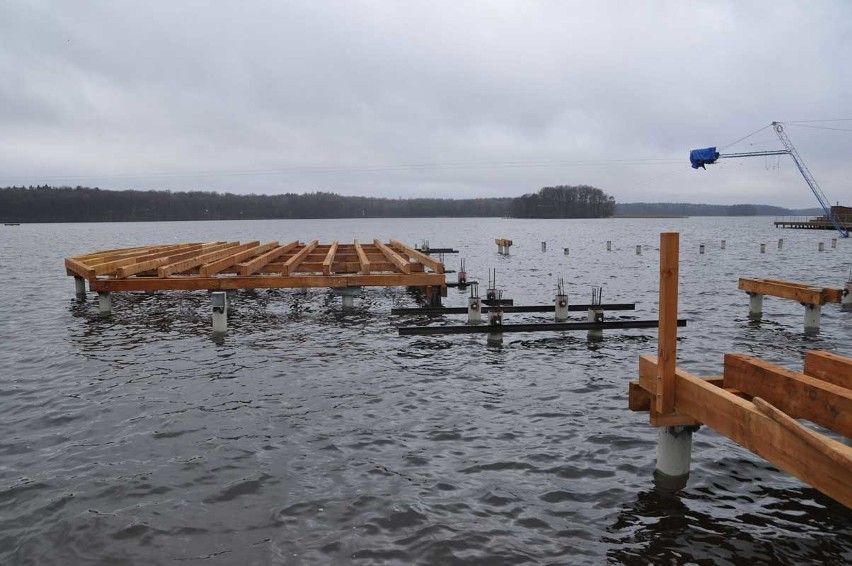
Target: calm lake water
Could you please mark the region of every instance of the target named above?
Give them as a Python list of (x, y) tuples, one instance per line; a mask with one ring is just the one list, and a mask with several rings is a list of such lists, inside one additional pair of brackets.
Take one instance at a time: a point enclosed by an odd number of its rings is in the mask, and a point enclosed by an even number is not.
[[(113, 316), (100, 319), (94, 294), (77, 302), (62, 258), (99, 249), (183, 241), (396, 239), (460, 249), (471, 279), (487, 282), (488, 268), (497, 268), (498, 285), (519, 304), (551, 303), (558, 277), (564, 278), (571, 302), (589, 303), (592, 286), (602, 285), (604, 302), (635, 302), (638, 310), (613, 313), (615, 317), (656, 318), (659, 232), (681, 232), (680, 316), (690, 321), (679, 333), (679, 364), (698, 374), (719, 374), (725, 352), (745, 352), (800, 370), (807, 349), (827, 349), (852, 357), (852, 314), (830, 304), (824, 308), (820, 335), (803, 334), (803, 308), (795, 302), (766, 298), (762, 323), (748, 321), (748, 297), (736, 289), (739, 276), (773, 277), (841, 287), (852, 266), (852, 241), (841, 240), (831, 249), (832, 232), (775, 230), (770, 217), (598, 220), (425, 219), (30, 225), (0, 228), (0, 518), (0, 563), (5, 564), (753, 564), (852, 563), (852, 512), (705, 427), (694, 436), (692, 473), (687, 488), (671, 493), (653, 485), (656, 433), (645, 415), (627, 409), (627, 382), (637, 377), (638, 355), (656, 352), (656, 329), (609, 332), (602, 342), (588, 343), (585, 333), (506, 334), (502, 346), (487, 345), (485, 336), (399, 337), (399, 325), (462, 322), (464, 317), (391, 317), (390, 308), (417, 304), (405, 289), (366, 289), (351, 312), (342, 313), (340, 299), (325, 289), (239, 292), (231, 309), (230, 332), (222, 343), (212, 340), (209, 298), (205, 292), (115, 294)], [(497, 256), (494, 237), (514, 239), (511, 257)], [(506, 314), (506, 322), (548, 321), (547, 314)], [(466, 293), (452, 288), (444, 305), (465, 306)], [(447, 256), (447, 268), (456, 269), (459, 256)]]

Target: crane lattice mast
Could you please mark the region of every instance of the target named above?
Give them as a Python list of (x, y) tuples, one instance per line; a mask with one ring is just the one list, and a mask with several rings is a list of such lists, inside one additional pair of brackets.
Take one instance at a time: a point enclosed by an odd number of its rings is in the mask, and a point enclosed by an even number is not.
[(781, 155), (790, 155), (801, 174), (817, 199), (826, 216), (841, 236), (845, 238), (849, 236), (849, 232), (839, 221), (831, 210), (831, 206), (815, 179), (799, 155), (795, 147), (785, 133), (783, 126), (780, 122), (772, 122), (772, 127), (785, 149), (781, 150), (774, 150), (723, 154), (716, 151), (715, 147), (700, 149), (691, 151), (690, 158), (693, 168), (702, 168), (706, 165), (715, 163), (718, 159)]

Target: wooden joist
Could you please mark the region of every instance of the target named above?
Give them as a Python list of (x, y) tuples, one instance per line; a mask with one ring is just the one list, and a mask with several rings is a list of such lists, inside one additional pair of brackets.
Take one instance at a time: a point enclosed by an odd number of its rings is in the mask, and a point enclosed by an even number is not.
[(371, 263), (366, 254), (362, 246), (358, 240), (354, 240), (354, 245), (360, 265), (360, 269), (361, 273), (365, 274), (369, 274), (371, 270)]
[(283, 275), (289, 275), (293, 269), (295, 269), (301, 262), (305, 260), (318, 245), (318, 241), (316, 240), (307, 245), (284, 263), (283, 270)]
[(852, 389), (852, 359), (829, 352), (815, 350), (807, 352), (805, 360), (803, 373), (820, 379), (826, 382), (843, 387), (847, 389)]
[(384, 255), (391, 262), (404, 273), (407, 274), (411, 273), (411, 266), (410, 261), (406, 258), (404, 258), (377, 239), (373, 243)]
[(761, 280), (788, 286), (792, 286), (810, 289), (813, 288), (818, 288), (822, 290), (823, 296), (826, 303), (841, 303), (844, 289), (839, 288), (825, 287), (821, 287), (811, 284), (784, 280), (765, 278)]
[(332, 268), (337, 250), (339, 245), (338, 241), (334, 241), (330, 247), (328, 252), (322, 264), (322, 271), (324, 275), (331, 275)]
[(390, 242), (392, 247), (401, 252), (408, 254), (409, 257), (428, 267), (436, 273), (443, 273), (444, 269), (443, 264), (439, 261), (399, 241), (392, 239)]
[(240, 275), (247, 276), (259, 271), (265, 266), (284, 254), (298, 246), (298, 241), (292, 241), (287, 244), (279, 246), (271, 250), (240, 265)]
[(741, 354), (725, 354), (724, 375), (725, 384), (756, 397), (760, 397), (787, 413), (790, 417), (806, 419), (852, 439), (852, 390), (824, 381), (819, 378), (805, 375), (754, 357)]
[[(176, 253), (120, 267), (115, 270), (115, 277), (120, 278), (126, 278), (136, 274), (158, 269), (161, 266), (191, 258), (198, 254), (199, 250), (194, 249), (189, 251), (175, 250)], [(219, 250), (229, 245), (226, 243), (218, 243), (210, 245), (202, 245), (201, 250), (205, 252), (210, 252)]]
[(175, 273), (180, 273), (207, 263), (225, 258), (239, 252), (259, 245), (258, 241), (242, 244), (235, 242), (231, 242), (221, 249), (197, 255), (193, 257), (162, 266), (158, 267), (158, 276), (163, 278), (168, 277)]
[(219, 260), (208, 263), (200, 268), (199, 273), (199, 277), (209, 277), (243, 261), (263, 254), (279, 245), (278, 241), (274, 241), (268, 243), (250, 248), (233, 254)]

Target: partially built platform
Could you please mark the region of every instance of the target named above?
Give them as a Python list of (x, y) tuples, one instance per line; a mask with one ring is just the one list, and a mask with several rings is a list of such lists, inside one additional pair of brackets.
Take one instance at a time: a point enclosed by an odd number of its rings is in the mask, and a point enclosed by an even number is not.
[(130, 248), (104, 250), (65, 259), (66, 272), (77, 280), (77, 293), (85, 292), (84, 281), (88, 282), (90, 290), (102, 293), (127, 291), (206, 290), (224, 290), (274, 288), (348, 288), (370, 286), (402, 286), (423, 288), (429, 296), (446, 296), (445, 268), (441, 262), (397, 240), (384, 243), (377, 239), (370, 243), (320, 243), (316, 240), (309, 242), (292, 241), (287, 243), (252, 241), (248, 242), (226, 241), (150, 245)]

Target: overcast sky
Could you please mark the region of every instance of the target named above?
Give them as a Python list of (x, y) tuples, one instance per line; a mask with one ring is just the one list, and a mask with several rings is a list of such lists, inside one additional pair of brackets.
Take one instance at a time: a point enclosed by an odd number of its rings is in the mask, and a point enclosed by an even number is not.
[[(399, 197), (454, 197), (515, 196), (558, 184), (591, 184), (625, 202), (766, 203), (797, 207), (815, 206), (814, 198), (789, 157), (728, 160), (705, 171), (690, 169), (687, 155), (691, 148), (728, 144), (773, 122), (852, 119), (852, 1), (692, 2), (375, 1), (365, 2), (83, 1), (25, 2), (2, 0), (0, 8), (0, 185), (65, 184), (121, 189), (210, 190), (267, 193), (330, 191), (342, 194)], [(829, 199), (852, 205), (852, 120), (788, 125), (786, 131)], [(777, 149), (781, 145), (769, 128), (723, 151)]]

